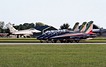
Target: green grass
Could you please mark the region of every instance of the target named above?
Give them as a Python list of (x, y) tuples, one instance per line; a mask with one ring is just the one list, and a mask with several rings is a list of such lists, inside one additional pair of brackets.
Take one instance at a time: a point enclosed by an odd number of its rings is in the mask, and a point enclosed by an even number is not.
[(101, 45), (103, 44), (97, 45), (93, 45), (94, 44), (90, 45), (1, 45), (0, 48), (0, 67), (106, 67), (106, 45)]
[[(35, 38), (0, 38), (0, 43), (25, 43), (23, 42), (28, 43), (40, 43), (40, 41)], [(80, 43), (106, 43), (106, 38), (100, 37), (95, 38), (90, 40), (81, 40)], [(44, 42), (45, 42), (45, 41), (44, 40)]]
[(0, 38), (0, 40), (38, 40), (35, 38)]
[[(40, 40), (38, 40), (35, 38), (2, 38), (4, 39), (0, 38), (0, 43), (40, 43)], [(101, 39), (95, 38), (97, 39), (87, 40), (81, 40), (80, 43), (106, 43), (106, 39)], [(44, 40), (44, 42), (45, 42), (45, 41)]]
[(91, 40), (106, 40), (106, 37), (97, 37), (95, 38)]
[(106, 40), (81, 40), (80, 43), (106, 43)]
[(40, 43), (40, 41), (38, 40), (0, 40), (0, 43)]

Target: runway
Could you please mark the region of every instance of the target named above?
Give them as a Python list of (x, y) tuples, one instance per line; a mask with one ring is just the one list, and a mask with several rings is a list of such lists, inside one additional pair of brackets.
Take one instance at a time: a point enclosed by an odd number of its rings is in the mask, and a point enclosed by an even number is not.
[(91, 45), (90, 44), (96, 45), (99, 44), (106, 44), (106, 43), (0, 43), (0, 45), (79, 45), (84, 44), (82, 45), (87, 44)]

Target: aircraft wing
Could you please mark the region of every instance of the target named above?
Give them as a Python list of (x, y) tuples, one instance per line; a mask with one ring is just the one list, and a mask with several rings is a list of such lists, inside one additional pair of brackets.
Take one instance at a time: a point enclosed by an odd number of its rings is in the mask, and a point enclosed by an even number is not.
[(34, 34), (30, 31), (16, 31), (18, 32), (14, 32), (11, 34), (21, 35), (19, 34), (25, 35), (29, 34), (30, 35)]
[(40, 33), (41, 31), (34, 29), (30, 31), (34, 32), (32, 33)]
[(29, 31), (33, 33), (38, 33), (42, 32), (33, 28), (29, 28), (31, 29), (21, 30), (22, 31)]

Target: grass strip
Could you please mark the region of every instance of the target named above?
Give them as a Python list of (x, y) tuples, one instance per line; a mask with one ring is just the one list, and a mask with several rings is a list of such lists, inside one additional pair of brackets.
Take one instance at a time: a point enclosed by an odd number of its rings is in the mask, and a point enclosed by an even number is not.
[(4, 45), (6, 46), (2, 45), (0, 47), (0, 67), (106, 67), (106, 45), (101, 45), (103, 44), (97, 45), (88, 45), (84, 44), (86, 45), (14, 45), (8, 46), (10, 45)]

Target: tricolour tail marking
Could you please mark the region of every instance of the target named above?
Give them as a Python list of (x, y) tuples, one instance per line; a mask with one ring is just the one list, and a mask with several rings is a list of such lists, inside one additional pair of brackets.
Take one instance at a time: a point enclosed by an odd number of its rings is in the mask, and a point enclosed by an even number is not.
[(93, 28), (93, 21), (89, 21), (91, 22), (88, 22), (85, 32), (86, 33), (90, 34), (94, 32), (92, 32)]
[(80, 28), (79, 30), (80, 32), (84, 32), (86, 28), (87, 22), (83, 22), (83, 23)]
[(75, 23), (75, 24), (73, 28), (73, 31), (76, 31), (74, 32), (79, 31), (79, 22)]

